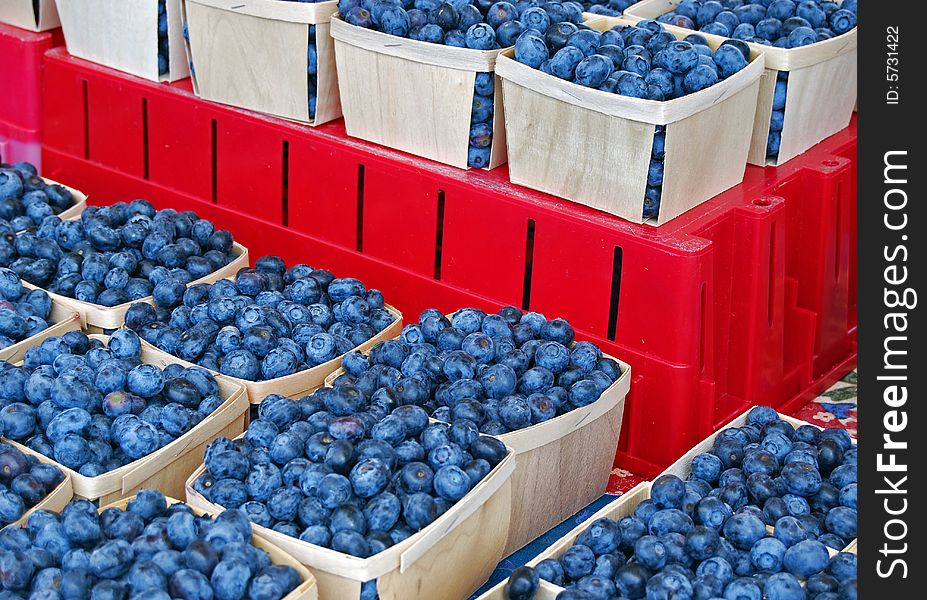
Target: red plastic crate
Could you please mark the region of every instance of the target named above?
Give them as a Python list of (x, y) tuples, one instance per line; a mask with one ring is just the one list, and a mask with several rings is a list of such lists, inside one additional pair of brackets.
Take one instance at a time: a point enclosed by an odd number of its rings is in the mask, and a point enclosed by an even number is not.
[(9, 130), (13, 128), (19, 131), (18, 138), (39, 132), (41, 125), (42, 64), (44, 53), (52, 48), (63, 44), (63, 36), (60, 28), (47, 32), (35, 33), (0, 23), (0, 81), (5, 92), (0, 93), (0, 134), (8, 138), (18, 137)]
[(345, 137), (342, 120), (314, 129), (198, 100), (189, 92), (189, 82), (159, 86), (51, 50), (47, 56), (45, 119), (44, 159), (47, 173), (88, 192), (98, 204), (144, 196), (161, 206), (193, 209), (227, 227), (258, 256), (269, 252), (356, 275), (382, 290), (410, 319), (428, 305), (448, 309), (473, 304), (489, 307), (511, 304), (568, 318), (582, 335), (632, 364), (635, 374), (618, 456), (619, 465), (654, 474), (750, 403), (793, 404), (812, 397), (855, 364), (855, 289), (850, 252), (855, 232), (855, 125), (778, 169), (748, 168), (745, 182), (661, 227), (641, 226), (508, 183), (506, 170), (462, 171)]

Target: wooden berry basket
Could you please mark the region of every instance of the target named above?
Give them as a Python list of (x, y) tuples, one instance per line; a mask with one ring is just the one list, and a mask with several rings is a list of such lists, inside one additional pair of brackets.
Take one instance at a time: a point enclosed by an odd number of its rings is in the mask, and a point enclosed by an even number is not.
[[(496, 436), (515, 452), (517, 463), (512, 479), (512, 512), (505, 555), (511, 554), (575, 513), (605, 493), (618, 445), (626, 397), (630, 389), (631, 366), (615, 358), (605, 355), (620, 364), (623, 374), (594, 403), (524, 429)], [(345, 373), (344, 369), (338, 369), (326, 379), (325, 384), (331, 388), (336, 378)]]
[[(573, 546), (576, 539), (596, 520), (607, 517), (613, 520), (619, 520), (626, 516), (632, 516), (637, 506), (642, 502), (650, 497), (651, 482), (642, 482), (601, 509), (538, 555), (527, 562), (527, 566), (533, 567), (545, 559), (554, 558), (560, 558), (569, 548)], [(555, 600), (557, 595), (565, 589), (542, 579), (539, 590), (534, 600)], [(478, 600), (509, 600), (503, 590), (508, 580), (504, 580), (476, 599)], [(834, 556), (837, 552), (828, 548), (829, 555)], [(844, 550), (856, 554), (855, 544), (852, 549)]]
[[(340, 366), (342, 355), (325, 363), (287, 376), (265, 381), (252, 381), (229, 376), (207, 369), (218, 378), (229, 380), (245, 388), (250, 404), (260, 404), (265, 397), (271, 394), (277, 394), (288, 397), (298, 397), (321, 386), (332, 372)], [(366, 352), (380, 341), (396, 337), (402, 328), (402, 314), (395, 308), (389, 305), (384, 306), (394, 317), (392, 324), (369, 340), (351, 350)], [(142, 339), (142, 345), (150, 351), (156, 365), (163, 366), (174, 362), (188, 367), (197, 365), (167, 353)]]
[[(400, 543), (372, 557), (363, 559), (311, 544), (261, 526), (252, 524), (256, 537), (269, 541), (309, 568), (317, 578), (320, 600), (342, 600), (359, 597), (362, 583), (375, 579), (380, 600), (426, 600), (466, 598), (487, 580), (504, 554), (512, 500), (512, 477), (517, 457), (511, 452), (473, 489), (445, 513), (424, 529)], [(193, 489), (193, 483), (206, 470), (203, 464), (186, 481), (186, 500), (192, 506), (214, 514), (221, 509)]]
[(13, 363), (22, 361), (25, 351), (39, 344), (49, 337), (60, 336), (70, 331), (77, 331), (81, 329), (80, 315), (73, 310), (52, 299), (52, 307), (49, 320), (52, 324), (47, 328), (39, 333), (6, 348), (0, 350), (0, 361), (5, 361)]
[[(18, 520), (6, 525), (3, 529), (11, 527), (20, 527), (26, 525), (29, 518), (32, 513), (39, 510), (47, 510), (51, 512), (60, 512), (70, 502), (73, 497), (73, 488), (71, 479), (69, 474), (65, 469), (61, 469), (65, 479), (41, 501), (22, 515)], [(43, 456), (38, 456), (39, 461), (46, 464), (50, 464), (58, 466), (53, 460)]]
[(189, 67), (183, 39), (179, 0), (166, 0), (168, 21), (169, 59), (169, 73), (160, 75), (158, 63), (158, 0), (56, 0), (61, 23), (68, 51), (72, 55), (150, 80), (171, 82), (189, 77)]
[[(348, 24), (336, 14), (331, 20), (331, 35), (335, 41), (335, 52), (342, 106), (348, 135), (400, 150), (463, 169), (468, 168), (468, 151), (475, 78), (479, 72), (493, 72), (500, 50), (480, 50), (452, 47), (398, 37)], [(494, 94), (493, 137), (488, 170), (506, 162), (505, 130), (500, 82), (497, 77)]]
[(513, 479), (513, 495), (511, 523), (506, 555), (519, 549), (583, 508), (606, 492), (618, 444), (625, 406), (625, 400), (630, 388), (631, 366), (618, 360), (622, 370), (622, 376), (606, 390), (596, 402), (542, 423), (497, 437), (515, 450), (518, 462)]
[[(48, 292), (55, 302), (78, 313), (84, 327), (90, 331), (97, 333), (103, 330), (115, 329), (123, 326), (125, 314), (132, 304), (139, 302), (153, 303), (153, 298), (150, 296), (111, 307), (107, 307), (82, 301), (51, 292)], [(241, 268), (247, 268), (249, 264), (248, 249), (236, 242), (232, 250), (233, 260), (224, 267), (190, 283), (192, 285), (203, 283), (210, 283), (235, 275)], [(42, 289), (30, 283), (23, 281), (23, 286), (29, 289)]]
[[(340, 118), (341, 109), (335, 65), (334, 44), (329, 33), (329, 21), (337, 9), (337, 0), (314, 3), (287, 2), (278, 0), (183, 0), (184, 19), (189, 31), (188, 51), (194, 66), (192, 77), (195, 92), (201, 98), (273, 115), (315, 126)], [(309, 115), (308, 63), (309, 27), (314, 25), (318, 61), (316, 110), (314, 119)]]
[[(270, 556), (272, 564), (276, 565), (289, 566), (298, 572), (302, 582), (298, 587), (282, 598), (282, 600), (318, 600), (318, 588), (315, 578), (312, 573), (296, 560), (278, 547), (265, 540), (253, 535), (252, 540), (253, 545), (265, 551)], [(128, 502), (134, 499), (134, 496), (106, 504), (101, 502), (99, 510), (100, 513), (109, 508), (117, 508), (123, 510), (127, 508)], [(214, 517), (221, 511), (212, 511), (204, 510), (191, 504), (190, 507), (196, 515), (208, 515)], [(166, 494), (168, 506), (182, 502)]]
[[(756, 52), (745, 69), (705, 90), (680, 98), (661, 102), (627, 97), (581, 86), (546, 74), (514, 60), (513, 49), (501, 53), (495, 69), (503, 81), (510, 181), (613, 214), (637, 223), (643, 222), (644, 199), (656, 125), (666, 125), (666, 154), (661, 206), (658, 218), (647, 223), (660, 225), (743, 181), (760, 79), (764, 69), (764, 57)], [(587, 21), (592, 28), (605, 31), (615, 25), (630, 25), (625, 19), (603, 18)]]
[[(750, 411), (747, 410), (722, 427), (716, 432), (705, 439), (663, 471), (660, 475), (674, 475), (686, 481), (691, 472), (691, 463), (693, 458), (700, 454), (708, 452), (714, 447), (714, 442), (723, 430), (733, 427), (739, 427), (745, 425)], [(796, 428), (802, 425), (810, 425), (821, 430), (825, 428), (779, 413), (779, 418)], [(844, 548), (845, 552), (854, 552), (858, 541), (854, 539)], [(858, 441), (853, 437), (852, 442), (855, 447)]]
[[(857, 101), (857, 27), (846, 33), (828, 40), (799, 48), (787, 49), (747, 42), (753, 52), (763, 52), (766, 58), (766, 71), (761, 79), (748, 163), (761, 166), (778, 166), (804, 152), (824, 139), (848, 126)], [(780, 71), (789, 73), (785, 113), (778, 157), (768, 161), (766, 153), (773, 99), (777, 77)], [(648, 19), (654, 19), (675, 9), (683, 0), (642, 0), (628, 9), (623, 15), (633, 23)], [(712, 46), (725, 41), (726, 37), (698, 32), (706, 38)], [(675, 34), (689, 35), (692, 30), (664, 24), (667, 30)]]
[[(86, 477), (15, 441), (5, 440), (22, 451), (56, 466), (70, 476), (75, 496), (92, 500), (100, 500), (101, 505), (117, 501), (132, 495), (142, 488), (158, 489), (167, 495), (177, 497), (182, 496), (184, 491), (184, 477), (202, 463), (206, 447), (212, 440), (222, 436), (231, 438), (240, 435), (245, 429), (249, 406), (244, 388), (228, 379), (217, 378), (221, 396), (225, 401), (213, 414), (205, 418), (191, 430), (171, 443), (145, 457), (96, 477)], [(143, 363), (160, 365), (159, 357), (148, 348), (143, 345), (140, 357)], [(108, 336), (93, 334), (90, 338), (108, 342)]]
[[(594, 521), (606, 517), (616, 520), (633, 515), (635, 509), (639, 503), (649, 498), (650, 482), (642, 482), (598, 511), (525, 564), (532, 568), (542, 561), (549, 558), (558, 558), (573, 546), (575, 539), (587, 529)], [(536, 600), (554, 600), (559, 593), (563, 591), (561, 587), (546, 581), (542, 579)], [(508, 600), (503, 590), (508, 580), (504, 580), (476, 599), (478, 600)]]
[(36, 13), (33, 0), (1, 0), (0, 5), (0, 22), (31, 31), (38, 32), (50, 30), (61, 26), (56, 6), (55, 0), (38, 0), (38, 13)]

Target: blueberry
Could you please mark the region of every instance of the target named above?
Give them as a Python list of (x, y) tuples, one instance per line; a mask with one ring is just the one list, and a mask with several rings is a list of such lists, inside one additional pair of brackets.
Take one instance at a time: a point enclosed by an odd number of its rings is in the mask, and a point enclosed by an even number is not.
[(433, 522), (437, 515), (435, 501), (429, 494), (420, 492), (409, 495), (403, 502), (403, 516), (406, 522), (415, 530), (420, 530)]
[(786, 570), (798, 577), (806, 578), (825, 569), (829, 561), (829, 556), (826, 547), (820, 542), (809, 540), (804, 540), (789, 547), (785, 554), (783, 563)]
[(734, 598), (746, 600), (762, 600), (762, 593), (759, 587), (755, 581), (746, 577), (741, 577), (734, 580), (727, 585), (724, 590), (724, 598)]
[(577, 543), (587, 547), (592, 550), (595, 555), (599, 556), (612, 553), (616, 551), (621, 541), (621, 530), (616, 522), (607, 518), (603, 518), (595, 521), (577, 538)]
[(840, 35), (847, 32), (856, 27), (857, 19), (855, 12), (841, 8), (833, 13), (830, 18), (830, 27), (836, 34)]
[(749, 550), (760, 539), (766, 535), (765, 524), (755, 516), (743, 513), (739, 513), (734, 515), (727, 520), (723, 527), (723, 531), (725, 538), (729, 541), (737, 548), (744, 550)]
[(781, 132), (772, 130), (769, 131), (767, 145), (767, 156), (772, 157), (778, 156), (781, 144)]
[(433, 483), (435, 492), (440, 496), (452, 502), (456, 502), (465, 496), (470, 489), (471, 485), (471, 481), (469, 475), (457, 465), (447, 465), (439, 468), (435, 474)]
[(784, 466), (781, 471), (781, 477), (787, 490), (791, 493), (802, 496), (810, 496), (816, 493), (821, 489), (822, 483), (821, 474), (812, 466), (803, 462), (793, 462)]
[(688, 93), (694, 93), (711, 86), (718, 82), (718, 74), (708, 66), (700, 64), (686, 73), (683, 84), (684, 89)]
[(825, 526), (829, 532), (839, 536), (844, 539), (852, 539), (856, 537), (857, 533), (857, 512), (855, 509), (843, 506), (838, 506), (828, 511), (825, 520)]
[(531, 600), (535, 595), (538, 589), (539, 583), (539, 575), (532, 567), (523, 566), (517, 568), (513, 571), (505, 585), (504, 590), (505, 597), (511, 600)]
[(384, 490), (389, 482), (390, 474), (389, 468), (381, 460), (374, 458), (368, 458), (360, 461), (352, 468), (350, 475), (350, 480), (355, 493), (362, 498), (371, 498), (377, 495)]
[(719, 74), (721, 78), (725, 78), (729, 77), (747, 66), (747, 61), (742, 52), (732, 45), (722, 45), (714, 52), (713, 59), (718, 68)]
[(857, 509), (857, 483), (851, 483), (840, 490), (839, 501), (841, 505), (854, 509)]
[(751, 561), (756, 568), (760, 571), (770, 572), (774, 573), (780, 571), (782, 567), (782, 562), (787, 548), (782, 542), (775, 538), (771, 537), (766, 537), (757, 541), (751, 549)]
[[(538, 33), (533, 30), (528, 30), (519, 37), (515, 44), (515, 57), (517, 61), (534, 68), (539, 68), (542, 62), (549, 58), (549, 50), (544, 40)], [(468, 37), (470, 33), (468, 30)]]

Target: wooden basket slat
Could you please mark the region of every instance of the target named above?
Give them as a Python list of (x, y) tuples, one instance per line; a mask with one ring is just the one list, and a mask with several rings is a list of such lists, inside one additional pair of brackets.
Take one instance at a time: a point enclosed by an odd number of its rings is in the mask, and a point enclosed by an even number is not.
[[(750, 88), (683, 120), (668, 125), (665, 137), (664, 178), (659, 220), (664, 223), (693, 207), (692, 199), (708, 199), (742, 182), (744, 178), (751, 140), (750, 134), (759, 86), (758, 80)], [(693, 152), (693, 145), (703, 147)], [(702, 144), (711, 147), (708, 152)]]
[(327, 1), (310, 3), (296, 2), (282, 2), (278, 0), (183, 0), (188, 4), (196, 3), (208, 7), (235, 12), (239, 14), (280, 21), (305, 24), (315, 24), (326, 23), (337, 10), (337, 2)]
[(849, 126), (857, 96), (857, 50), (853, 49), (824, 62), (789, 72), (786, 106), (779, 154), (775, 164), (781, 164), (802, 153), (831, 135)]

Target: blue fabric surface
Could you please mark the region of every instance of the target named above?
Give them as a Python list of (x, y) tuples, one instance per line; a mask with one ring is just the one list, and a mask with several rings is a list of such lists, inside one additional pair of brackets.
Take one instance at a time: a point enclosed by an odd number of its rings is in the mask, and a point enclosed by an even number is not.
[(603, 507), (616, 499), (618, 495), (604, 495), (577, 513), (527, 545), (501, 561), (487, 583), (469, 599), (474, 600), (504, 579), (508, 578), (514, 569), (524, 564), (539, 554)]

